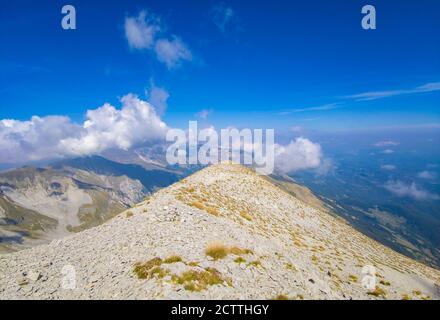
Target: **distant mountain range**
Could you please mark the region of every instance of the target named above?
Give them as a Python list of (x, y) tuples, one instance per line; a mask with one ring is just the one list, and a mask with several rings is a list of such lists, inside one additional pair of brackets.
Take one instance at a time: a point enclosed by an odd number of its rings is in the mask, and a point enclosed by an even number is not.
[(7, 171), (0, 173), (0, 252), (6, 252), (28, 247), (47, 242), (51, 240), (101, 224), (122, 211), (132, 206), (156, 190), (169, 185), (178, 180), (181, 174), (156, 166), (145, 167), (138, 164), (124, 164), (109, 160), (102, 157), (95, 156), (83, 158), (59, 161), (41, 168), (35, 167), (24, 167)]

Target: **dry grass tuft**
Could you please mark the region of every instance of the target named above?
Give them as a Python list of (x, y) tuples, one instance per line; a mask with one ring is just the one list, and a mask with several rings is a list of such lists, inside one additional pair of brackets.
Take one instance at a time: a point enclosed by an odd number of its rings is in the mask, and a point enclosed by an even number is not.
[(349, 278), (351, 282), (357, 282), (358, 281), (358, 277), (354, 275), (349, 275)]
[(129, 218), (133, 216), (134, 215), (132, 211), (127, 211), (126, 214), (126, 218)]
[(189, 204), (192, 206), (198, 208), (196, 209), (204, 210), (205, 208), (205, 206), (201, 203), (198, 201), (193, 201)]
[(252, 250), (248, 249), (243, 249), (236, 246), (233, 246), (228, 249), (229, 253), (240, 256), (240, 255), (251, 254), (253, 253)]
[(210, 207), (206, 207), (205, 211), (206, 209), (206, 213), (207, 212), (212, 215), (217, 216), (221, 215), (220, 214), (220, 213), (216, 208)]
[(249, 213), (245, 211), (241, 211), (240, 214), (241, 217), (249, 221), (252, 221), (252, 217)]
[(296, 267), (292, 264), (290, 263), (286, 263), (285, 265), (286, 269), (292, 270), (293, 271), (297, 271)]
[(370, 291), (366, 294), (371, 295), (372, 295), (376, 297), (386, 297), (386, 291), (379, 287), (376, 287), (375, 290), (371, 291)]
[(233, 246), (229, 247), (221, 243), (217, 242), (215, 243), (209, 244), (205, 251), (206, 255), (211, 257), (215, 260), (223, 259), (224, 258), (229, 254), (233, 254), (239, 256), (249, 254), (253, 254), (252, 250), (248, 249), (244, 249), (236, 246)]
[(181, 262), (183, 261), (181, 257), (176, 255), (173, 255), (167, 258), (162, 262), (165, 264), (170, 264), (174, 263)]
[(173, 282), (183, 285), (185, 290), (192, 291), (200, 291), (204, 290), (209, 286), (219, 284), (223, 284), (226, 280), (224, 279), (219, 271), (213, 268), (206, 268), (205, 270), (201, 271), (190, 270), (183, 273), (179, 276), (173, 276)]
[(289, 300), (289, 297), (287, 295), (283, 294), (280, 294), (276, 296), (273, 300)]
[(387, 286), (390, 286), (391, 285), (390, 282), (382, 280), (381, 279), (380, 284)]
[(238, 257), (234, 260), (234, 262), (239, 264), (241, 263), (245, 263), (246, 261), (245, 259), (240, 256)]
[(137, 275), (139, 279), (149, 279), (153, 276), (159, 272), (156, 268), (160, 268), (160, 266), (163, 262), (161, 258), (156, 257), (144, 263), (136, 263), (133, 270), (136, 275)]
[(249, 263), (248, 262), (248, 266), (252, 266), (257, 267), (257, 268), (261, 266), (261, 262), (257, 260), (256, 260), (254, 261), (253, 261)]
[(228, 254), (228, 247), (220, 243), (213, 243), (206, 248), (205, 253), (206, 255), (211, 257), (215, 260), (217, 260), (225, 258)]

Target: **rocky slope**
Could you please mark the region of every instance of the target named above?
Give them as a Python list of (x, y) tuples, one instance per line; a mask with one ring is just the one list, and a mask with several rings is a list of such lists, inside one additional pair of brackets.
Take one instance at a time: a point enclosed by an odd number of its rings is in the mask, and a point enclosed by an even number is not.
[[(266, 299), (279, 298), (302, 299), (440, 299), (440, 272), (405, 257), (364, 236), (342, 221), (329, 213), (317, 203), (310, 205), (292, 195), (292, 188), (279, 188), (268, 180), (239, 165), (223, 164), (209, 167), (167, 188), (160, 190), (150, 198), (102, 225), (45, 245), (15, 253), (0, 256), (0, 299), (19, 298), (54, 299), (78, 298), (93, 299), (188, 299), (192, 298), (213, 299)], [(376, 286), (374, 290), (362, 287), (362, 269), (366, 266), (372, 272), (375, 267)], [(293, 192), (308, 195), (302, 190), (293, 188)]]

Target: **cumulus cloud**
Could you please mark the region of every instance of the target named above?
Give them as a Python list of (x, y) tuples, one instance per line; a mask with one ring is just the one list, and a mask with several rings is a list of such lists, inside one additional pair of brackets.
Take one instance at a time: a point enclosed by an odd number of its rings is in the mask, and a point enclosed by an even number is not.
[(383, 150), (382, 153), (385, 154), (390, 154), (394, 153), (394, 151), (390, 149), (385, 149), (387, 150)]
[(388, 181), (384, 187), (389, 191), (399, 197), (407, 197), (412, 198), (416, 200), (436, 200), (440, 199), (438, 195), (431, 193), (417, 186), (414, 182), (410, 184), (407, 184), (400, 181)]
[(178, 37), (174, 35), (168, 36), (163, 34), (166, 28), (162, 28), (159, 24), (159, 19), (147, 13), (147, 11), (141, 11), (137, 16), (131, 17), (126, 17), (124, 26), (126, 38), (128, 43), (131, 48), (141, 50), (152, 50), (155, 54), (158, 60), (166, 65), (168, 69), (169, 69), (179, 66), (184, 61), (188, 61), (192, 60), (192, 53), (186, 44)]
[(155, 18), (148, 17), (148, 16), (146, 11), (142, 11), (135, 17), (126, 17), (124, 26), (125, 30), (125, 34), (130, 47), (137, 49), (148, 49), (152, 47), (154, 42), (156, 33), (160, 31), (160, 28)]
[(156, 42), (155, 46), (155, 50), (156, 54), (158, 60), (164, 63), (167, 67), (169, 69), (179, 66), (182, 61), (192, 61), (192, 53), (183, 42), (180, 38), (174, 37), (172, 40), (164, 39), (160, 39)]
[(54, 157), (60, 157), (64, 152), (59, 144), (61, 139), (76, 135), (78, 131), (78, 126), (72, 123), (69, 118), (61, 116), (52, 116), (42, 117), (34, 116), (28, 121), (22, 121), (5, 119), (0, 121), (0, 163), (10, 163), (32, 161), (40, 160), (49, 156)]
[(291, 173), (299, 170), (317, 168), (321, 165), (323, 157), (321, 147), (318, 143), (314, 143), (308, 139), (301, 137), (291, 141), (288, 145), (283, 146), (278, 144), (275, 147), (275, 165), (277, 169), (285, 173)]
[(111, 148), (117, 148), (126, 150), (138, 144), (152, 142), (164, 136), (168, 128), (156, 113), (152, 105), (145, 101), (140, 100), (136, 95), (128, 94), (121, 99), (122, 108), (118, 109), (108, 103), (99, 108), (87, 111), (86, 120), (83, 124), (73, 123), (68, 117), (56, 116), (39, 117), (35, 116), (28, 121), (8, 120), (0, 120), (0, 163), (18, 163), (69, 156), (82, 156), (100, 153)]
[(399, 142), (394, 141), (390, 140), (382, 140), (384, 141), (379, 141), (374, 144), (374, 146), (379, 147), (386, 147), (395, 146), (399, 145)]
[(432, 180), (436, 179), (436, 175), (437, 176), (435, 172), (429, 171), (421, 171), (423, 172), (419, 172), (417, 176), (422, 179)]
[(396, 166), (394, 165), (383, 165), (382, 164), (381, 169), (389, 171), (391, 171), (396, 169)]

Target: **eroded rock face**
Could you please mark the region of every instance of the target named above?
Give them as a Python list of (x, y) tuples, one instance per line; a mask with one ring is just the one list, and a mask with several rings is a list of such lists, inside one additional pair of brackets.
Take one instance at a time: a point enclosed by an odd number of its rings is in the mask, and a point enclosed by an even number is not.
[[(159, 192), (104, 224), (43, 246), (16, 253), (0, 256), (0, 289), (0, 299), (14, 298), (59, 299), (74, 298), (97, 299), (186, 299), (190, 298), (213, 299), (270, 299), (278, 297), (296, 299), (440, 299), (437, 285), (440, 280), (440, 272), (403, 256), (361, 234), (341, 220), (320, 209), (306, 204), (240, 165), (222, 164), (209, 167)], [(39, 274), (39, 279), (30, 286), (19, 277), (29, 270)], [(374, 281), (376, 286), (369, 289), (364, 287)]]
[(0, 174), (0, 253), (12, 250), (18, 250), (47, 242), (55, 238), (61, 238), (73, 232), (77, 232), (100, 224), (104, 222), (138, 202), (144, 197), (147, 191), (139, 181), (131, 179), (125, 176), (108, 176), (74, 168), (54, 169), (50, 168), (44, 169), (25, 167)]

